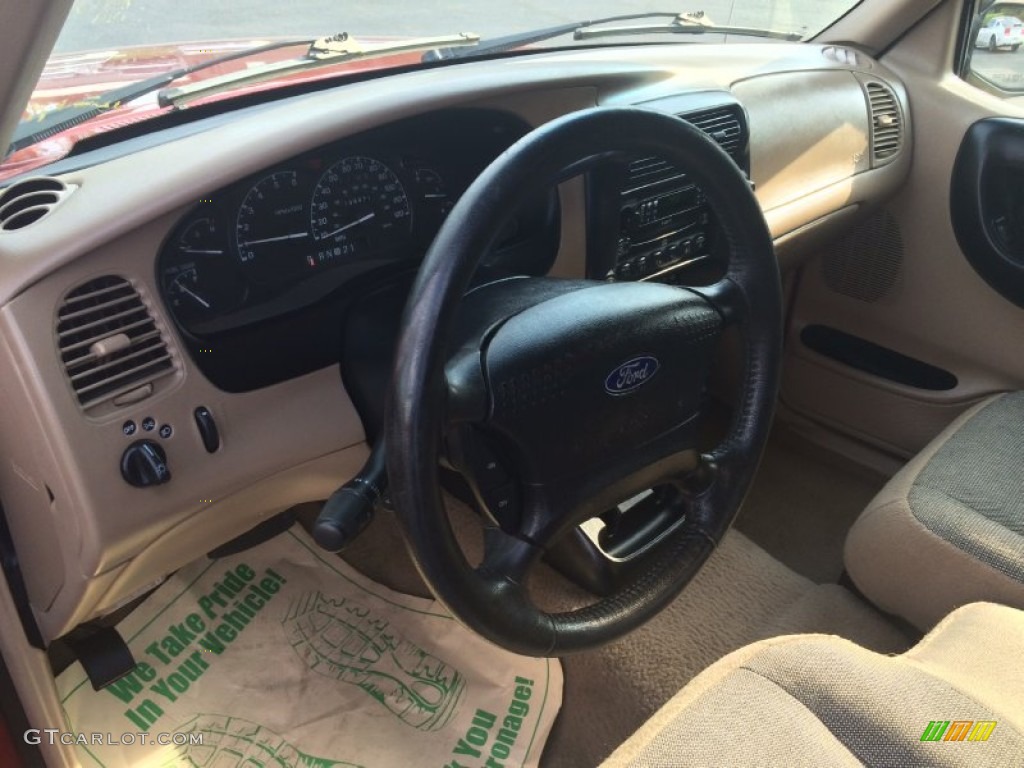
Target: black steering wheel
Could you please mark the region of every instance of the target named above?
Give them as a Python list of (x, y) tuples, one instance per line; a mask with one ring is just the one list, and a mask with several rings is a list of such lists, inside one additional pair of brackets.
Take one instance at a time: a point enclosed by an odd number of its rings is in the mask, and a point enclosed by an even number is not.
[[(778, 386), (782, 333), (780, 280), (770, 235), (749, 183), (733, 160), (705, 134), (679, 118), (639, 108), (597, 108), (568, 115), (534, 130), (502, 154), (473, 183), (452, 210), (423, 262), (408, 303), (400, 336), (386, 420), (387, 467), (392, 496), (413, 557), (433, 594), (464, 624), (498, 645), (523, 655), (550, 656), (590, 648), (625, 635), (664, 608), (694, 576), (733, 521), (751, 481), (767, 437)], [(658, 156), (681, 168), (702, 189), (719, 222), (728, 256), (725, 278), (707, 288), (687, 288), (648, 282), (613, 283), (514, 277), (467, 291), (480, 258), (489, 252), (513, 213), (531, 196), (615, 156)], [(656, 486), (677, 487), (686, 499), (684, 515), (645, 549), (631, 579), (611, 594), (582, 609), (554, 614), (534, 606), (525, 586), (526, 573), (543, 552), (570, 529), (638, 493)], [(501, 448), (522, 503), (485, 526), (483, 562), (475, 568), (468, 563), (452, 531), (441, 492), (438, 465), (480, 438)], [(738, 328), (743, 365), (741, 389), (727, 436), (713, 451), (698, 454), (697, 424), (708, 372), (720, 333), (729, 324)]]

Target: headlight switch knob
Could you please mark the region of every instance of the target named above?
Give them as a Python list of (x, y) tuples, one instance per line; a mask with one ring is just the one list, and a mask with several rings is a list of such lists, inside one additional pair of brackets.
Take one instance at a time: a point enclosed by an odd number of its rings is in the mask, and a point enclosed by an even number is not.
[(139, 440), (129, 445), (122, 456), (121, 463), (121, 473), (126, 482), (135, 487), (143, 488), (163, 484), (169, 482), (171, 478), (171, 474), (164, 449), (156, 442), (149, 440)]

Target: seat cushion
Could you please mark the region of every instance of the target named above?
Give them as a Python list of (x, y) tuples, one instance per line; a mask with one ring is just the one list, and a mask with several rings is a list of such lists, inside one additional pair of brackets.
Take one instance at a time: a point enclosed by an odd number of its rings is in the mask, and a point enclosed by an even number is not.
[(823, 635), (786, 636), (756, 643), (728, 655), (693, 680), (605, 762), (602, 768), (666, 768), (672, 766), (961, 766), (1017, 766), (1024, 754), (1024, 657), (1024, 612), (983, 602), (959, 609), (909, 652), (893, 657), (873, 653), (839, 637)]
[(849, 533), (845, 547), (846, 568), (857, 587), (879, 607), (903, 617), (924, 631), (958, 606), (981, 599), (1024, 608), (1024, 393), (1019, 392), (992, 397), (962, 415), (891, 479), (864, 511)]

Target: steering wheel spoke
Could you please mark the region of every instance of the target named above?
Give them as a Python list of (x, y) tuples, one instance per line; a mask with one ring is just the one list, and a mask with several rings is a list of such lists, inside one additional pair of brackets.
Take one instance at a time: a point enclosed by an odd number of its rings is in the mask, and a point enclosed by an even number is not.
[(476, 570), (477, 574), (486, 580), (500, 579), (522, 586), (530, 566), (540, 557), (541, 549), (530, 541), (492, 526), (485, 526), (484, 531), (484, 558)]
[(691, 288), (694, 292), (706, 299), (721, 315), (724, 325), (728, 326), (736, 323), (747, 313), (742, 292), (734, 280), (727, 276), (709, 286)]

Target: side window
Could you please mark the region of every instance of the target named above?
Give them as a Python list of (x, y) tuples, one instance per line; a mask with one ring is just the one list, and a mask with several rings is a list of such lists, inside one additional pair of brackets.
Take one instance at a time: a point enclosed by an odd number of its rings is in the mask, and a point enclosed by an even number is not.
[(963, 73), (966, 79), (986, 89), (1006, 93), (1024, 93), (1024, 33), (1024, 0), (976, 0), (967, 3), (969, 18), (965, 24), (966, 36), (966, 59)]

